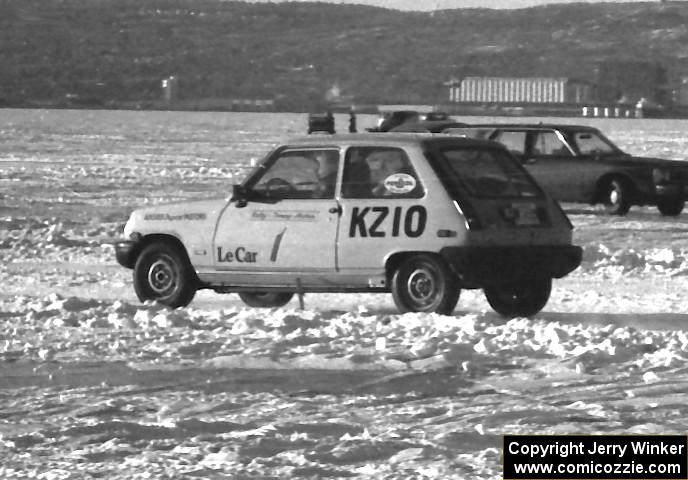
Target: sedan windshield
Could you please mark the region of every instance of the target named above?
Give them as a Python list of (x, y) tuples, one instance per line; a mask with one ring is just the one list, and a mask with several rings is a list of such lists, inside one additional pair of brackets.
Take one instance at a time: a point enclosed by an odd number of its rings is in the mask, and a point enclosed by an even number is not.
[(467, 148), (454, 148), (441, 150), (441, 154), (450, 170), (468, 193), (473, 196), (480, 197), (535, 197), (541, 194), (540, 189), (516, 161), (505, 152), (495, 148), (481, 148), (469, 147)]

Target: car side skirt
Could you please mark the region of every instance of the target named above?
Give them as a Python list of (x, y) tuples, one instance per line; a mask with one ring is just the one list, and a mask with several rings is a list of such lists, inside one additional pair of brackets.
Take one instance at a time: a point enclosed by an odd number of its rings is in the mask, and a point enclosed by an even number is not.
[(389, 288), (385, 272), (367, 270), (350, 272), (315, 271), (278, 271), (231, 272), (223, 271), (197, 271), (197, 275), (205, 288), (210, 288), (219, 292), (260, 291), (295, 291), (328, 293), (345, 292), (388, 292)]

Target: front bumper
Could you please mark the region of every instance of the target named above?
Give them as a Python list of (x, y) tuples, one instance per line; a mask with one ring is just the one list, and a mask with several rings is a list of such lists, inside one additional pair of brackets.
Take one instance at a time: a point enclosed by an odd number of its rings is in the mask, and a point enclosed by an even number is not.
[(135, 265), (139, 243), (131, 240), (122, 240), (114, 243), (115, 253), (117, 262), (124, 267), (131, 269), (133, 269)]
[(684, 198), (688, 198), (688, 185), (680, 184), (656, 184), (655, 187), (655, 192), (657, 196), (661, 197)]
[(578, 267), (582, 260), (582, 248), (578, 246), (568, 245), (560, 246), (509, 246), (487, 247), (446, 247), (439, 252), (453, 267), (457, 273), (462, 284), (467, 287), (480, 287), (526, 280), (530, 278), (561, 278)]

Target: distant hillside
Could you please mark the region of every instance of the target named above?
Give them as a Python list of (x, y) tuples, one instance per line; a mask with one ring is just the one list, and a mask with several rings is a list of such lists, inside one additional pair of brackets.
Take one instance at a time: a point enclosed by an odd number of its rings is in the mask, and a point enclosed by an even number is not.
[[(555, 3), (559, 4), (572, 3), (579, 3), (583, 1), (589, 2), (594, 0), (420, 0), (317, 0), (329, 3), (346, 3), (382, 7), (390, 9), (410, 11), (427, 11), (466, 8), (489, 8), (512, 9), (527, 8)], [(268, 2), (277, 3), (290, 0), (244, 0), (250, 2)], [(640, 2), (648, 0), (603, 0), (607, 2)], [(313, 0), (295, 0), (304, 2)], [(687, 1), (685, 0), (668, 0), (671, 1)], [(665, 0), (655, 0), (658, 1), (667, 1)]]
[(519, 10), (462, 9), (427, 13), (398, 11), (372, 7), (309, 3), (254, 4), (215, 0), (0, 0), (0, 104), (11, 105), (64, 102), (68, 95), (75, 101), (105, 105), (135, 102), (146, 104), (160, 99), (160, 80), (172, 74), (179, 78), (179, 99), (220, 98), (275, 98), (283, 108), (302, 109), (319, 105), (333, 84), (357, 103), (397, 102), (402, 103), (432, 103), (446, 99), (446, 80), (467, 75), (558, 76), (592, 79), (596, 63), (609, 58), (658, 62), (668, 68), (670, 79), (688, 74), (688, 6), (685, 2), (555, 5)]

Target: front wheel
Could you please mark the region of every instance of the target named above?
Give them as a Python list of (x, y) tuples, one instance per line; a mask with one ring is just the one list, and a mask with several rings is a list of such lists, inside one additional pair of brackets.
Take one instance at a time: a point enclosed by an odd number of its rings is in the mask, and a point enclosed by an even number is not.
[(240, 292), (239, 296), (245, 304), (252, 307), (263, 308), (281, 307), (287, 304), (293, 296), (293, 292)]
[(683, 211), (685, 202), (682, 198), (660, 198), (657, 202), (657, 206), (660, 213), (665, 216), (678, 216)]
[(178, 247), (166, 242), (155, 242), (144, 248), (136, 262), (133, 274), (135, 292), (141, 301), (153, 300), (172, 308), (182, 307), (188, 305), (195, 295), (197, 284), (195, 273), (183, 251)]
[(447, 315), (452, 313), (460, 295), (460, 289), (457, 287), (455, 277), (443, 261), (433, 255), (419, 254), (406, 259), (394, 273), (392, 280), (392, 292), (395, 303), (401, 312), (433, 312)]
[(627, 214), (631, 206), (631, 187), (628, 182), (617, 178), (615, 178), (609, 182), (606, 188), (603, 202), (607, 211), (608, 212), (615, 215), (623, 215)]
[(506, 317), (528, 317), (534, 315), (543, 309), (548, 301), (550, 296), (552, 284), (552, 280), (548, 278), (528, 280), (491, 286), (484, 288), (484, 293), (488, 302), (496, 312)]

